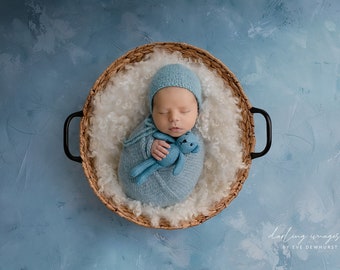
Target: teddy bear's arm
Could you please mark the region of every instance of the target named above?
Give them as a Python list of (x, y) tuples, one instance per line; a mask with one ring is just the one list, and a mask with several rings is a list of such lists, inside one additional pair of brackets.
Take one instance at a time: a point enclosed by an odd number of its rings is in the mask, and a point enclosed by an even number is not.
[(148, 178), (151, 175), (160, 168), (163, 167), (157, 163), (156, 163), (149, 167), (140, 174), (136, 179), (136, 183), (139, 185), (143, 184)]
[(155, 159), (151, 158), (150, 158), (135, 166), (131, 171), (129, 176), (136, 177), (141, 174), (150, 167), (156, 163)]

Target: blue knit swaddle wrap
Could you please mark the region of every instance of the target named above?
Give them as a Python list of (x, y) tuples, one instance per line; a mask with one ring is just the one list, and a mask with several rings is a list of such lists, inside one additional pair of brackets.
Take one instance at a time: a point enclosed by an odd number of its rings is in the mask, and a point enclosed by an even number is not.
[(118, 172), (120, 182), (126, 195), (133, 199), (156, 206), (164, 207), (172, 205), (182, 201), (188, 197), (197, 183), (203, 168), (204, 154), (204, 146), (201, 138), (196, 130), (191, 130), (199, 139), (200, 152), (196, 153), (191, 153), (186, 155), (184, 167), (179, 175), (173, 175), (174, 165), (169, 167), (162, 168), (153, 173), (143, 184), (138, 185), (135, 180), (130, 174), (131, 170), (137, 165), (151, 157), (151, 147), (154, 140), (152, 135), (156, 128), (152, 128), (151, 121), (149, 117), (137, 127), (125, 144), (121, 154)]
[[(118, 171), (119, 180), (126, 195), (133, 199), (156, 206), (164, 207), (172, 205), (182, 201), (190, 195), (199, 179), (203, 167), (204, 155), (204, 147), (202, 139), (196, 130), (191, 130), (198, 138), (198, 144), (199, 152), (186, 154), (184, 165), (179, 174), (173, 174), (175, 165), (160, 168), (142, 181), (137, 180), (131, 176), (132, 169), (151, 157), (151, 147), (154, 140), (153, 135), (157, 130), (150, 116), (145, 121), (141, 123), (131, 135), (124, 143), (124, 147), (121, 154)], [(200, 109), (202, 101), (200, 80), (195, 73), (185, 66), (178, 64), (172, 64), (161, 67), (154, 76), (151, 82), (149, 92), (149, 103), (150, 113), (152, 113), (153, 99), (157, 92), (163, 88), (172, 86), (184, 88), (190, 91), (195, 97)]]

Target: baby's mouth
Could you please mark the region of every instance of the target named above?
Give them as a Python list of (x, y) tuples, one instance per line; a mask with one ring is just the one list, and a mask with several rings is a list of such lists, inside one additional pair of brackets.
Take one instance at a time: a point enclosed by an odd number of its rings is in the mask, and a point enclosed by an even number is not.
[(182, 128), (176, 127), (172, 127), (169, 129), (173, 132), (178, 132), (182, 131)]

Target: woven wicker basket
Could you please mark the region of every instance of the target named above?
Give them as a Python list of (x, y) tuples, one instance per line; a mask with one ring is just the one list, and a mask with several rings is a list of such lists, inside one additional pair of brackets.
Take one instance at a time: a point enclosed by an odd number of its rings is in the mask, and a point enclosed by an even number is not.
[[(157, 48), (163, 49), (169, 52), (180, 52), (183, 58), (188, 58), (198, 60), (209, 69), (215, 71), (232, 90), (233, 95), (239, 100), (238, 106), (241, 110), (242, 120), (238, 122), (242, 133), (241, 141), (243, 152), (243, 163), (246, 165), (244, 169), (239, 169), (234, 182), (228, 195), (210, 207), (208, 215), (197, 215), (192, 220), (182, 222), (177, 226), (173, 226), (166, 220), (160, 220), (158, 228), (167, 229), (180, 229), (198, 225), (219, 213), (228, 206), (233, 199), (238, 195), (248, 175), (252, 159), (265, 155), (271, 147), (271, 123), (269, 115), (263, 110), (252, 107), (239, 82), (232, 72), (219, 60), (206, 51), (188, 44), (182, 43), (168, 43), (154, 43), (141, 46), (130, 51), (113, 62), (101, 75), (97, 80), (90, 91), (82, 111), (71, 114), (65, 121), (64, 132), (64, 149), (67, 156), (74, 161), (82, 162), (84, 171), (94, 192), (105, 205), (105, 206), (122, 217), (135, 223), (147, 227), (154, 227), (148, 217), (142, 215), (136, 216), (127, 206), (119, 204), (111, 199), (104, 196), (99, 190), (97, 178), (93, 159), (88, 155), (90, 140), (88, 131), (90, 123), (90, 117), (92, 113), (92, 102), (95, 95), (104, 89), (110, 79), (120, 72), (124, 72), (125, 66), (132, 63), (138, 62), (144, 59)], [(254, 153), (255, 144), (253, 112), (262, 114), (265, 118), (267, 126), (267, 142), (263, 151), (258, 153)], [(68, 132), (70, 121), (75, 117), (82, 117), (80, 128), (80, 157), (73, 156), (69, 151), (68, 142)]]

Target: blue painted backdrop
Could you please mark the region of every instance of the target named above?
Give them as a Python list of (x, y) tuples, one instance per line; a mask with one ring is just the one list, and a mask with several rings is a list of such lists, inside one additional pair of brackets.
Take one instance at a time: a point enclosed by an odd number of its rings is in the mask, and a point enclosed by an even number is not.
[[(269, 269), (340, 269), (340, 175), (340, 2), (327, 0), (187, 1), (75, 1), (3, 0), (0, 7), (0, 269)], [(81, 109), (93, 83), (112, 61), (134, 47), (154, 41), (177, 41), (189, 43), (207, 50), (224, 62), (237, 76), (252, 104), (268, 111), (273, 121), (273, 143), (271, 151), (264, 157), (253, 162), (249, 176), (240, 194), (224, 212), (198, 227), (176, 231), (153, 230), (137, 226), (119, 217), (106, 209), (92, 192), (80, 165), (67, 159), (63, 153), (62, 142), (63, 123), (68, 114)], [(263, 148), (265, 133), (263, 119), (255, 117), (256, 125), (257, 149)], [(77, 151), (77, 122), (71, 132), (72, 151)]]

